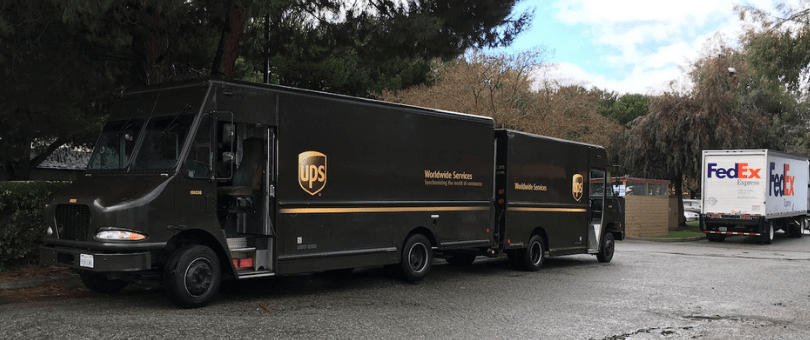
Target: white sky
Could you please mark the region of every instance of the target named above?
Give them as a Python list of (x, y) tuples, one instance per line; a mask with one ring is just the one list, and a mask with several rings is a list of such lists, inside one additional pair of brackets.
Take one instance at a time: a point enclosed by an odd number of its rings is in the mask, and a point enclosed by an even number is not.
[[(510, 49), (520, 51), (543, 44), (555, 52), (548, 59), (557, 66), (551, 77), (567, 82), (624, 93), (656, 94), (669, 89), (669, 82), (683, 79), (684, 69), (690, 62), (695, 60), (709, 39), (720, 33), (727, 42), (734, 44), (742, 30), (743, 24), (734, 11), (734, 4), (750, 4), (763, 9), (772, 9), (773, 0), (691, 0), (669, 1), (641, 0), (523, 0), (519, 5), (518, 10), (535, 7), (535, 14), (530, 31), (524, 32)], [(789, 0), (794, 3), (802, 0)]]

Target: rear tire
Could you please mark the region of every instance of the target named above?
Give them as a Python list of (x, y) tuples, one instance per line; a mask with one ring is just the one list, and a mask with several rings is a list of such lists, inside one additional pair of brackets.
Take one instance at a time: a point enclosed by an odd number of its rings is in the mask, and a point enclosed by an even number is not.
[(615, 241), (612, 233), (607, 232), (603, 237), (600, 248), (599, 252), (597, 254), (597, 258), (599, 262), (610, 262), (613, 257), (615, 249)]
[(107, 294), (116, 293), (124, 289), (129, 284), (126, 281), (109, 279), (106, 274), (86, 271), (81, 271), (79, 275), (84, 285), (89, 289), (95, 292)]
[(183, 308), (196, 308), (206, 306), (217, 293), (220, 286), (220, 264), (218, 258), (212, 249), (201, 245), (189, 245), (178, 250), (171, 256), (164, 269), (164, 288), (173, 302)]
[(407, 281), (414, 282), (422, 280), (429, 272), (431, 268), (433, 258), (432, 247), (427, 237), (421, 234), (414, 234), (407, 239), (402, 249), (401, 260), (400, 266), (404, 277)]
[(765, 226), (765, 231), (760, 237), (760, 242), (764, 244), (772, 244), (772, 242), (774, 238), (775, 229), (774, 222), (772, 221), (768, 221), (766, 227)]
[(518, 253), (522, 269), (526, 271), (537, 271), (542, 267), (544, 260), (544, 245), (542, 236), (538, 235), (534, 235), (529, 240), (527, 248), (519, 251)]

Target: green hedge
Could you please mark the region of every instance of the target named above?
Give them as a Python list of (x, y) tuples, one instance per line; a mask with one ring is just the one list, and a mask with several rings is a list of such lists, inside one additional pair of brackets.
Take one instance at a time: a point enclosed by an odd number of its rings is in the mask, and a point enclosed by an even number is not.
[(39, 247), (46, 232), (46, 227), (43, 218), (45, 204), (49, 202), (55, 193), (69, 184), (68, 182), (0, 182), (0, 270), (4, 270), (17, 265), (35, 263), (38, 259)]

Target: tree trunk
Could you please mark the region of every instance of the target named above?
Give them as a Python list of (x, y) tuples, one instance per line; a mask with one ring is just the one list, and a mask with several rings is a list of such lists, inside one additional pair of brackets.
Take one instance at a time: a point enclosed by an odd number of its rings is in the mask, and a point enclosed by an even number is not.
[(684, 214), (683, 203), (683, 184), (682, 175), (678, 175), (680, 176), (675, 176), (673, 182), (675, 194), (678, 199), (677, 207), (678, 211), (678, 226), (686, 226), (686, 219)]
[(236, 61), (238, 57), (239, 44), (244, 28), (244, 10), (238, 2), (232, 2), (229, 8), (217, 50), (214, 59), (212, 67), (211, 74), (215, 76), (232, 77)]
[(149, 4), (145, 1), (138, 1), (136, 7), (138, 11), (138, 19), (132, 33), (133, 68), (131, 74), (135, 85), (145, 85), (156, 84), (172, 80), (171, 61), (172, 43), (166, 30), (163, 14), (162, 6)]

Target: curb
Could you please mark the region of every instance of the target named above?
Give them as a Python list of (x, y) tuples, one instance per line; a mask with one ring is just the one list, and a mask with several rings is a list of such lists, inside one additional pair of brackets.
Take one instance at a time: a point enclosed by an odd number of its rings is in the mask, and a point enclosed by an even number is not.
[(706, 236), (697, 236), (699, 237), (681, 238), (673, 238), (669, 239), (665, 238), (658, 238), (636, 237), (626, 237), (626, 239), (631, 240), (637, 240), (655, 242), (663, 243), (684, 242), (694, 242), (706, 239)]

